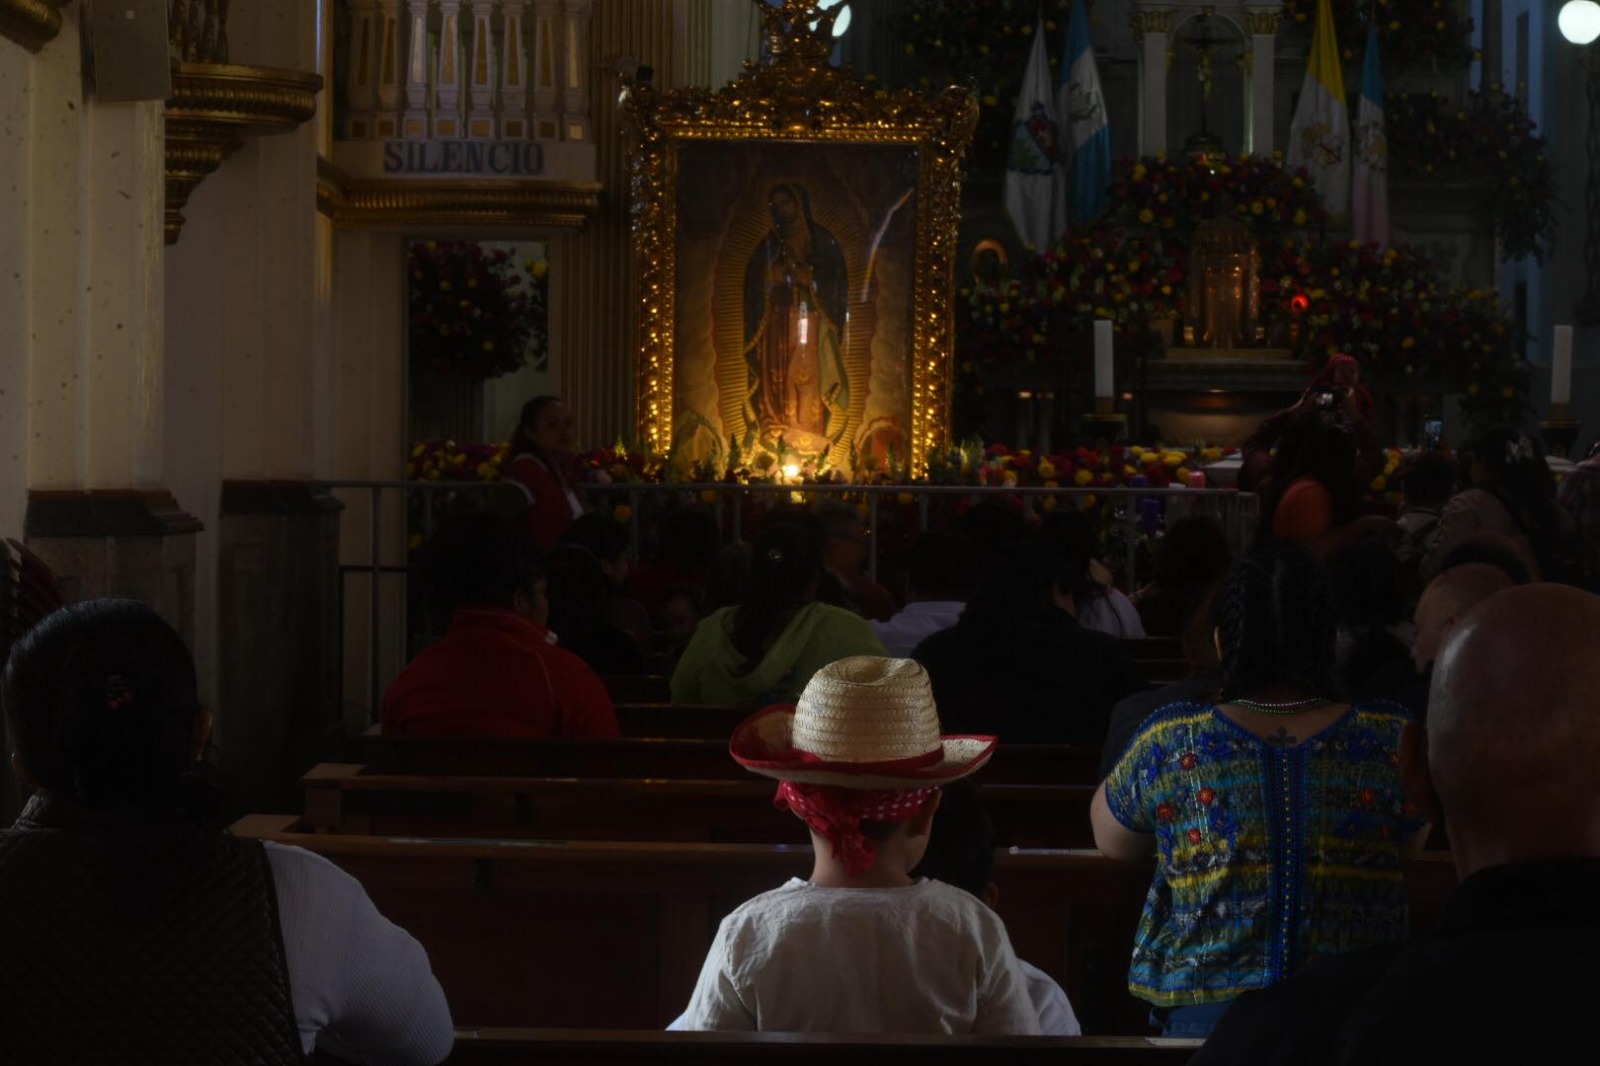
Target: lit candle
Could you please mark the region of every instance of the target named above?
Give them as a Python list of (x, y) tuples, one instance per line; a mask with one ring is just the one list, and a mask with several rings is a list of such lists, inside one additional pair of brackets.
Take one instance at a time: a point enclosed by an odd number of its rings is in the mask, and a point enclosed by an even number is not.
[(1113, 369), (1113, 325), (1110, 320), (1098, 319), (1094, 323), (1094, 395), (1098, 398), (1111, 398), (1114, 394)]
[(1572, 357), (1572, 342), (1573, 328), (1568, 325), (1556, 325), (1554, 331), (1552, 370), (1551, 399), (1552, 404), (1569, 404), (1571, 395)]

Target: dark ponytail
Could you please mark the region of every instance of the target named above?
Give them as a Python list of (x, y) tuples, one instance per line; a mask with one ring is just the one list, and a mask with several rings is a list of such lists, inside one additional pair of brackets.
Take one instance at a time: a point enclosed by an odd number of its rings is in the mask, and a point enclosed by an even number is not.
[(763, 657), (768, 643), (780, 631), (793, 611), (807, 602), (822, 571), (822, 553), (819, 535), (810, 528), (798, 524), (780, 523), (768, 527), (756, 540), (752, 552), (748, 581), (744, 597), (734, 616), (732, 643), (744, 660), (739, 672), (743, 674), (753, 670)]
[(1291, 687), (1330, 697), (1336, 693), (1334, 677), (1336, 631), (1328, 585), (1322, 571), (1309, 554), (1299, 548), (1272, 541), (1259, 542), (1229, 570), (1218, 598), (1217, 616), (1222, 646), (1222, 699), (1229, 700), (1275, 686)]

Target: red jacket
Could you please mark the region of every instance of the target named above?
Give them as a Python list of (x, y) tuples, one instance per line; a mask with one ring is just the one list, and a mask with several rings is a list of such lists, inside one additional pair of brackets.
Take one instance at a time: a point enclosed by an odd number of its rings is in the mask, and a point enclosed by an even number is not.
[(383, 731), (429, 736), (526, 737), (617, 737), (620, 731), (611, 699), (600, 678), (577, 656), (552, 644), (549, 630), (508, 609), (475, 607), (458, 609), (443, 639), (423, 651), (404, 669), (385, 694), (382, 712)]
[(557, 545), (575, 517), (569, 487), (562, 483), (543, 461), (531, 453), (520, 453), (504, 469), (503, 478), (521, 488), (528, 499), (528, 506), (523, 516), (523, 528), (541, 548), (549, 550)]

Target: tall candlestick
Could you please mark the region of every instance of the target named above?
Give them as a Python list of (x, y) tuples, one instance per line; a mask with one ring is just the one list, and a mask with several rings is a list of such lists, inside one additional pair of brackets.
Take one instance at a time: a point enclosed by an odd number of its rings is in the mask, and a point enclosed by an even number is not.
[(1569, 325), (1556, 325), (1554, 329), (1551, 392), (1551, 404), (1569, 404), (1571, 396), (1572, 360), (1572, 344), (1573, 328)]
[(1094, 396), (1111, 398), (1114, 394), (1113, 355), (1113, 324), (1110, 320), (1098, 319), (1094, 322)]

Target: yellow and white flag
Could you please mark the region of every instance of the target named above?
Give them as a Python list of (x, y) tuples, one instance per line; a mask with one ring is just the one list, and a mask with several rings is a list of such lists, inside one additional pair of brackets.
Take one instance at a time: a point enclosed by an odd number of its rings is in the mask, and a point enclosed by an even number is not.
[(1314, 25), (1308, 67), (1291, 127), (1287, 161), (1291, 168), (1305, 166), (1329, 213), (1337, 218), (1348, 215), (1350, 207), (1350, 177), (1351, 133), (1341, 65), (1329, 0), (1319, 0)]

